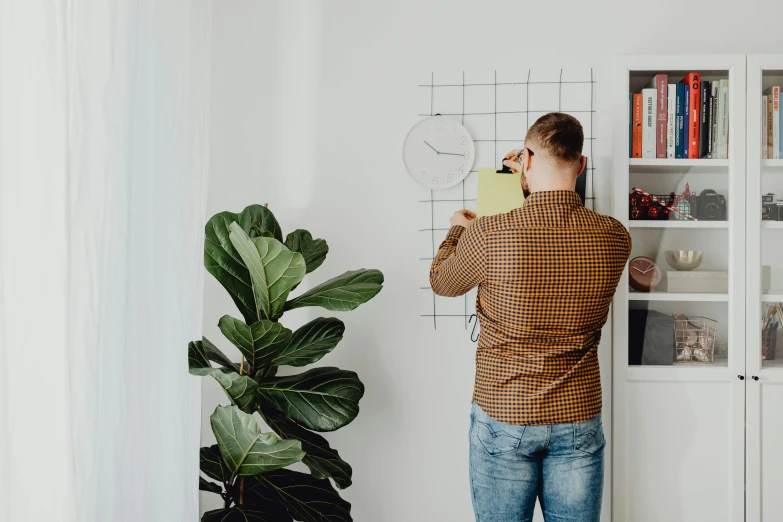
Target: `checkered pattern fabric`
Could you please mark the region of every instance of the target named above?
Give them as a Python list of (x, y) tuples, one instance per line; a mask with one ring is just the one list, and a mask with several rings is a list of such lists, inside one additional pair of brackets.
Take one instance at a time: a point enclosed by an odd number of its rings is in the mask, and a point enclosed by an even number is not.
[(461, 226), (452, 227), (432, 263), (430, 281), (434, 293), (445, 296), (459, 296), (478, 285), (476, 308), (481, 327), (476, 358), (477, 368), (473, 399), (489, 415), (502, 422), (519, 425), (542, 425), (586, 421), (601, 412), (602, 402), (597, 349), (613, 296), (631, 250), (631, 239), (626, 229), (615, 219), (601, 215), (583, 207), (577, 194), (571, 190), (532, 193), (522, 207), (505, 214), (480, 218), (466, 230)]

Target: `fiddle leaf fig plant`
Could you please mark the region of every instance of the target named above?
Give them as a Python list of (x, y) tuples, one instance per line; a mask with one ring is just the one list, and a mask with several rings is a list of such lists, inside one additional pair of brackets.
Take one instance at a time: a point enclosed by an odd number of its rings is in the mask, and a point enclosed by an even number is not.
[[(231, 405), (217, 407), (209, 419), (217, 444), (200, 449), (199, 490), (221, 495), (225, 507), (205, 513), (201, 521), (286, 522), (351, 521), (350, 504), (336, 491), (352, 484), (352, 469), (318, 432), (330, 432), (344, 427), (356, 418), (365, 388), (356, 373), (333, 367), (316, 367), (291, 376), (277, 377), (279, 366), (301, 367), (317, 362), (334, 349), (344, 336), (345, 324), (335, 317), (317, 318), (293, 331), (278, 322), (286, 311), (303, 307), (320, 307), (334, 311), (350, 311), (372, 299), (382, 290), (383, 274), (375, 269), (363, 269), (346, 272), (289, 299), (304, 278), (322, 265), (328, 253), (328, 244), (305, 230), (294, 230), (283, 240), (282, 230), (271, 211), (262, 205), (251, 205), (239, 213), (221, 212), (210, 219), (205, 228), (204, 264), (232, 298), (242, 318), (223, 315), (218, 324), (222, 335), (240, 351), (243, 360), (234, 362), (206, 337), (188, 344), (189, 371), (192, 375), (213, 377), (224, 390)], [(297, 472), (285, 468), (300, 461), (310, 473)], [(259, 419), (272, 431), (263, 432)]]

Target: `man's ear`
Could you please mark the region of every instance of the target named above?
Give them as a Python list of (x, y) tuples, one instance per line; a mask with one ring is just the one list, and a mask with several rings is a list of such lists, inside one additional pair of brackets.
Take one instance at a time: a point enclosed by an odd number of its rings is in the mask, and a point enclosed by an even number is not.
[(582, 155), (580, 161), (579, 169), (577, 173), (577, 177), (583, 173), (585, 171), (587, 160), (586, 156)]

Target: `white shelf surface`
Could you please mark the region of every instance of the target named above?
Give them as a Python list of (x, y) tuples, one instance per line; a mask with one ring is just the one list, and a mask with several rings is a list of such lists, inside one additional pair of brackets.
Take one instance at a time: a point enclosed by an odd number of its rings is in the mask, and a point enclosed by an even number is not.
[(694, 221), (664, 220), (659, 221), (629, 220), (628, 224), (629, 228), (662, 228), (685, 229), (723, 229), (728, 228), (728, 221)]
[(771, 293), (763, 293), (761, 297), (762, 302), (767, 303), (779, 303), (777, 302), (783, 303), (783, 293), (779, 291), (775, 291)]
[(783, 229), (783, 221), (763, 221), (762, 220), (761, 225), (763, 229)]
[(729, 159), (669, 159), (647, 158), (629, 158), (629, 167), (641, 166), (648, 167), (654, 167), (663, 169), (674, 168), (682, 169), (682, 167), (729, 167)]
[(783, 168), (783, 159), (762, 159), (762, 167), (777, 168)]
[(729, 298), (728, 294), (724, 293), (671, 293), (662, 291), (640, 292), (628, 291), (628, 301), (679, 301), (702, 302), (726, 302)]
[(626, 376), (629, 381), (646, 382), (723, 382), (736, 379), (736, 375), (731, 375), (728, 366), (728, 359), (716, 359), (711, 363), (675, 363), (665, 366), (628, 366)]

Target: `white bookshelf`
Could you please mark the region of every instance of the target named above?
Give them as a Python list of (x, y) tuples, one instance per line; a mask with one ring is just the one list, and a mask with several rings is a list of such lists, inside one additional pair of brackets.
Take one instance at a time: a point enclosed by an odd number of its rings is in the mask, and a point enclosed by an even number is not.
[(783, 475), (775, 461), (783, 456), (775, 450), (783, 428), (783, 412), (770, 406), (783, 397), (783, 354), (774, 360), (762, 360), (761, 345), (761, 330), (762, 312), (766, 304), (783, 302), (783, 292), (779, 290), (762, 293), (758, 266), (771, 265), (772, 288), (783, 289), (783, 222), (761, 220), (761, 195), (771, 192), (783, 200), (783, 159), (763, 159), (761, 148), (761, 98), (764, 90), (774, 85), (783, 87), (783, 54), (775, 55), (749, 55), (747, 61), (747, 127), (746, 132), (747, 154), (747, 259), (746, 358), (747, 374), (752, 377), (747, 386), (747, 437), (746, 441), (747, 505), (747, 521), (767, 520), (783, 520), (783, 503), (776, 500), (783, 485)]
[[(661, 260), (663, 250), (697, 249), (705, 251), (702, 269), (729, 271), (729, 292), (724, 294), (642, 293), (629, 291), (627, 269), (620, 280), (613, 306), (612, 396), (613, 400), (613, 520), (634, 520), (640, 518), (639, 505), (660, 506), (659, 519), (686, 520), (685, 513), (700, 512), (704, 520), (732, 522), (744, 519), (745, 284), (746, 185), (745, 180), (746, 59), (744, 55), (650, 55), (622, 56), (617, 57), (615, 96), (613, 214), (630, 232), (634, 243), (631, 257), (645, 256)], [(658, 73), (669, 73), (669, 83), (676, 83), (691, 71), (700, 72), (703, 80), (729, 79), (729, 159), (629, 159), (629, 92), (638, 92)], [(728, 344), (728, 359), (717, 359), (711, 364), (676, 364), (658, 367), (629, 365), (629, 311), (643, 308), (669, 314), (676, 311), (690, 316), (701, 315), (718, 320), (718, 340)], [(729, 214), (727, 221), (638, 221), (629, 219), (628, 197), (633, 186), (654, 194), (681, 193), (686, 180), (695, 194), (709, 187), (726, 196)], [(686, 511), (681, 502), (673, 503), (667, 488), (649, 488), (649, 484), (670, 482), (672, 469), (676, 469), (680, 487), (699, 483), (699, 488), (688, 490)], [(698, 433), (711, 433), (707, 440), (694, 440)], [(659, 261), (662, 272), (672, 269)]]

